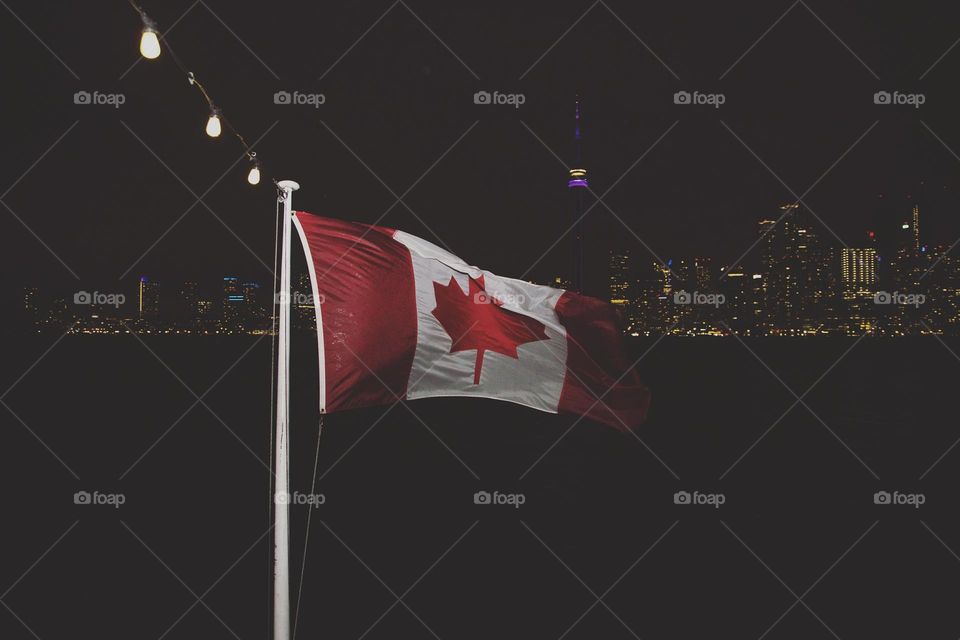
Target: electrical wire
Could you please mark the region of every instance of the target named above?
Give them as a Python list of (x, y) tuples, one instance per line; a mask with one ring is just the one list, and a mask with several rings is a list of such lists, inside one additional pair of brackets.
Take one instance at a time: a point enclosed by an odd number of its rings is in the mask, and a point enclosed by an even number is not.
[[(142, 7), (134, 0), (128, 0), (129, 4), (140, 16), (144, 26), (153, 29), (162, 40), (165, 47), (174, 63), (186, 77), (190, 85), (197, 88), (204, 100), (212, 116), (216, 115), (226, 129), (240, 144), (251, 165), (251, 169), (256, 168), (262, 173), (267, 173), (258, 155), (248, 143), (243, 135), (238, 131), (224, 114), (221, 107), (216, 103), (206, 87), (184, 63), (174, 50), (170, 43), (156, 27), (156, 23), (148, 16)], [(276, 178), (270, 178), (273, 183), (277, 183)]]

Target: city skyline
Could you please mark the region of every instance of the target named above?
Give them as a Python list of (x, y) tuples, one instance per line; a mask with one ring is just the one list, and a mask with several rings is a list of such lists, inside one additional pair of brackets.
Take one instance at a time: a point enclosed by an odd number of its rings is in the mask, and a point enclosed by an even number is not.
[[(896, 335), (960, 332), (960, 262), (945, 244), (929, 245), (922, 231), (923, 209), (917, 202), (900, 218), (890, 218), (884, 226), (864, 230), (859, 246), (842, 246), (817, 229), (815, 218), (795, 202), (782, 205), (775, 216), (759, 218), (754, 249), (735, 264), (722, 264), (716, 256), (680, 254), (663, 262), (626, 250), (609, 249), (606, 262), (582, 265), (589, 271), (606, 273), (607, 291), (603, 297), (621, 312), (623, 333), (634, 336), (668, 333), (693, 336), (742, 335)], [(78, 290), (61, 296), (32, 287), (24, 288), (24, 312), (36, 329), (64, 329), (72, 325), (77, 333), (121, 333), (127, 331), (178, 333), (266, 333), (272, 330), (269, 289), (254, 279), (228, 275), (216, 280), (163, 280), (140, 275), (133, 293)], [(293, 289), (296, 329), (312, 331), (313, 309), (312, 289), (306, 269), (298, 271)], [(540, 284), (572, 289), (562, 274)]]
[(814, 216), (795, 203), (781, 205), (779, 217), (759, 220), (755, 254), (735, 263), (714, 266), (714, 256), (672, 258), (663, 263), (640, 260), (635, 264), (629, 251), (611, 251), (609, 261), (609, 299), (624, 312), (625, 331), (632, 335), (676, 334), (689, 335), (861, 335), (957, 334), (960, 320), (960, 262), (946, 243), (931, 245), (921, 240), (921, 206), (915, 203), (900, 223), (889, 220), (881, 228), (864, 230), (860, 245), (840, 245), (818, 230)]

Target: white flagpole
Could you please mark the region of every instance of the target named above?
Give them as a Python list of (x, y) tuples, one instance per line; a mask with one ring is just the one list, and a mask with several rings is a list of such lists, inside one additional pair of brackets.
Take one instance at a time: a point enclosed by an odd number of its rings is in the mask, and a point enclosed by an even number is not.
[(274, 640), (290, 640), (289, 508), (290, 497), (289, 484), (289, 360), (290, 348), (291, 270), (292, 193), (300, 188), (297, 182), (285, 180), (278, 183), (283, 199), (283, 222), (281, 252), (281, 266), (279, 311), (280, 315), (278, 342), (276, 419), (274, 519)]

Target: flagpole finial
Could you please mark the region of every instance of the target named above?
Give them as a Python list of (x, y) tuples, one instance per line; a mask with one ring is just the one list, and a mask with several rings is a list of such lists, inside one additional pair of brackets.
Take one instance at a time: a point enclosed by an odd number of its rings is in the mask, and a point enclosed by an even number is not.
[(294, 191), (299, 190), (300, 186), (297, 182), (290, 180), (282, 180), (277, 183), (277, 185), (281, 190), (288, 191)]

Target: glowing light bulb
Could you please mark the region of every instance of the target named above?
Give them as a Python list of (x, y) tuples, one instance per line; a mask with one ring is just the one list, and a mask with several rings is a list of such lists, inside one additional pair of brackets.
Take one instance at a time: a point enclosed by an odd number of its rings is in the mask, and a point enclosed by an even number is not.
[(205, 130), (207, 135), (214, 138), (220, 136), (222, 129), (221, 122), (217, 111), (213, 109), (207, 122)]
[(140, 44), (140, 53), (147, 59), (155, 59), (160, 56), (161, 51), (160, 44), (157, 32), (151, 27), (147, 26), (143, 28)]
[(259, 166), (255, 165), (250, 169), (247, 178), (249, 184), (254, 185), (259, 184), (261, 178)]

